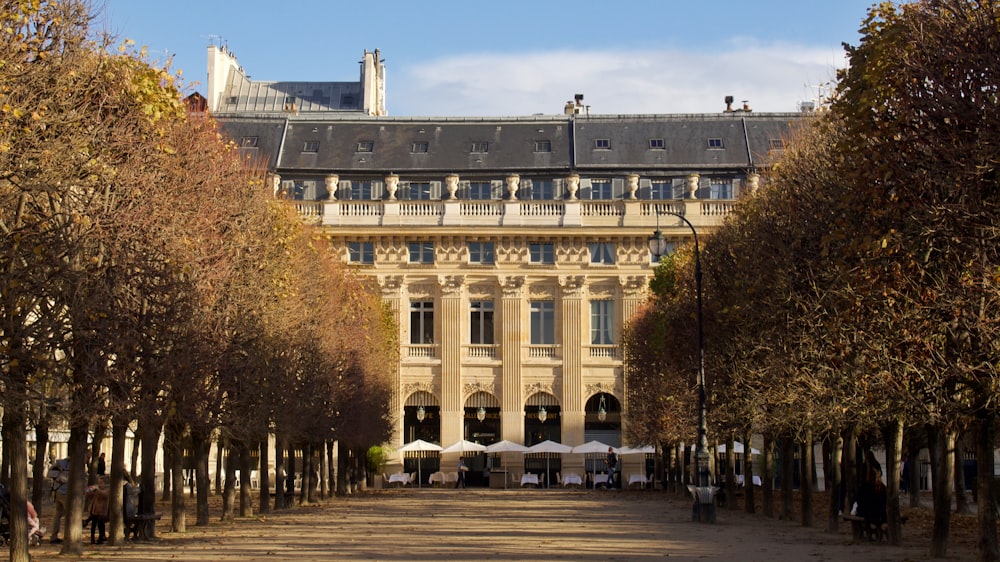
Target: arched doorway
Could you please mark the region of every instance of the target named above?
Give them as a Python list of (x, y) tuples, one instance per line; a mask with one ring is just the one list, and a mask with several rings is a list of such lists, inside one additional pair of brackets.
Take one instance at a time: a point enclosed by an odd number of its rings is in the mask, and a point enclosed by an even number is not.
[[(545, 392), (538, 392), (528, 397), (525, 404), (525, 446), (530, 446), (548, 440), (561, 443), (561, 426), (562, 420), (561, 409), (558, 399), (552, 394)], [(549, 483), (555, 482), (555, 474), (561, 470), (561, 456), (550, 454), (535, 454), (527, 453), (524, 458), (524, 468), (525, 472), (545, 475), (545, 481)]]
[(613, 395), (605, 392), (599, 392), (588, 399), (585, 406), (584, 442), (596, 440), (615, 447), (621, 447), (621, 434), (622, 410), (620, 401)]
[[(407, 397), (404, 404), (404, 423), (403, 440), (404, 444), (420, 439), (430, 442), (440, 444), (441, 428), (440, 403), (436, 396), (426, 391), (416, 391)], [(405, 455), (403, 461), (405, 472), (417, 472), (419, 463), (419, 469), (426, 474), (440, 469), (440, 458), (438, 453), (413, 452)]]
[[(484, 391), (476, 391), (465, 400), (463, 420), (463, 435), (466, 440), (483, 445), (489, 445), (500, 440), (501, 430), (501, 420), (500, 403), (494, 395)], [(486, 485), (489, 469), (487, 455), (483, 453), (466, 453), (465, 458), (465, 463), (470, 469), (466, 476), (468, 485), (473, 486)]]

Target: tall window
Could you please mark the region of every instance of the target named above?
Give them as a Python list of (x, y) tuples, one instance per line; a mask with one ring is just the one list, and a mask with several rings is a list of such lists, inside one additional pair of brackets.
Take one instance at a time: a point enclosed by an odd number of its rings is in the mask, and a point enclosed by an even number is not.
[(428, 264), (434, 264), (434, 246), (433, 242), (410, 242), (408, 246), (409, 248), (409, 263)]
[(356, 180), (351, 182), (351, 187), (350, 196), (351, 200), (372, 200), (372, 182), (367, 180), (365, 181), (360, 181)]
[(613, 324), (614, 316), (614, 300), (595, 300), (591, 302), (591, 345), (610, 345), (614, 344)]
[(494, 243), (490, 242), (471, 242), (468, 244), (469, 254), (469, 264), (491, 265), (495, 263)]
[(374, 264), (374, 242), (348, 242), (349, 260), (351, 263), (366, 264)]
[(492, 183), (487, 181), (488, 182), (470, 182), (467, 193), (465, 195), (464, 199), (477, 200), (488, 200), (492, 199)]
[(710, 180), (710, 199), (733, 199), (733, 182), (731, 178), (714, 178)]
[(555, 343), (555, 329), (554, 324), (555, 318), (553, 301), (530, 301), (530, 314), (531, 344), (536, 345), (551, 345)]
[(615, 261), (615, 245), (612, 243), (590, 243), (590, 263), (593, 264), (614, 265)]
[(670, 180), (652, 180), (650, 188), (651, 188), (650, 199), (655, 200), (668, 200), (674, 198), (673, 189), (673, 182)]
[(530, 263), (537, 264), (554, 264), (554, 245), (550, 243), (530, 243), (529, 247)]
[(612, 183), (610, 179), (596, 179), (592, 181), (590, 194), (592, 200), (609, 200), (613, 199)]
[(432, 301), (412, 301), (410, 307), (410, 344), (433, 344), (434, 326), (434, 307)]
[(530, 200), (555, 200), (555, 195), (553, 181), (541, 179), (539, 180), (533, 180), (529, 196)]
[(494, 303), (491, 301), (472, 301), (470, 304), (470, 344), (488, 345), (494, 343)]
[(408, 200), (431, 200), (431, 182), (410, 182), (402, 187), (397, 195), (399, 199)]

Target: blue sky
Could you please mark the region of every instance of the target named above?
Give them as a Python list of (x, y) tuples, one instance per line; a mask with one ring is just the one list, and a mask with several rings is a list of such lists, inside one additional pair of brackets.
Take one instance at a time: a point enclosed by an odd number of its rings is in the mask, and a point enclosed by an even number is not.
[(817, 97), (819, 85), (832, 83), (836, 69), (845, 65), (841, 43), (858, 43), (858, 29), (873, 0), (610, 0), (473, 2), (446, 0), (423, 2), (384, 0), (378, 2), (300, 0), (296, 2), (205, 0), (102, 0), (94, 27), (148, 48), (152, 61), (172, 60), (172, 69), (181, 71), (188, 90), (205, 91), (207, 45), (224, 43), (254, 80), (357, 81), (363, 51), (379, 49), (387, 64), (387, 111), (395, 116), (499, 116), (561, 113), (565, 103), (581, 92), (592, 113), (610, 114), (718, 112), (727, 94), (748, 102), (755, 111), (795, 111), (799, 102)]

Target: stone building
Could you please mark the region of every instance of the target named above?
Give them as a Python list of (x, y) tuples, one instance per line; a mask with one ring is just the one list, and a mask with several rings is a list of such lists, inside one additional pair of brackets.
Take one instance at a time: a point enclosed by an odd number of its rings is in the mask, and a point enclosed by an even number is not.
[[(241, 148), (266, 162), (276, 190), (295, 201), (304, 219), (321, 226), (341, 258), (375, 281), (398, 320), (401, 357), (393, 405), (397, 421), (394, 448), (419, 438), (447, 446), (461, 439), (487, 444), (503, 439), (530, 445), (548, 439), (575, 446), (594, 439), (621, 446), (625, 392), (621, 340), (624, 326), (644, 298), (654, 265), (647, 241), (657, 227), (678, 244), (690, 238), (690, 230), (669, 212), (683, 214), (701, 232), (717, 227), (742, 195), (752, 191), (798, 114), (762, 114), (741, 110), (692, 115), (593, 115), (578, 96), (557, 115), (464, 118), (386, 117), (380, 55), (366, 51), (359, 83), (250, 82), (231, 54), (210, 46), (209, 108)], [(585, 458), (563, 457), (562, 464), (582, 467)], [(493, 459), (474, 458), (474, 471)], [(527, 469), (543, 469), (530, 456)], [(560, 466), (547, 467), (550, 479)]]

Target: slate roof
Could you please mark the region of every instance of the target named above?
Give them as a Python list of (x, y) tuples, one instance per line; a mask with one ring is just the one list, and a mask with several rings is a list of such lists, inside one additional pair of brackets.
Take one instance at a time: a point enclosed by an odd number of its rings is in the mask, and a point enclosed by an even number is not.
[[(769, 166), (774, 149), (786, 138), (791, 127), (802, 119), (801, 114), (736, 112), (717, 114), (666, 115), (576, 115), (488, 118), (412, 118), (327, 114), (322, 115), (216, 115), (224, 130), (235, 138), (258, 136), (257, 152), (268, 152), (268, 168), (279, 172), (334, 173), (367, 172), (382, 174), (393, 172), (424, 173), (528, 172), (563, 173), (578, 171), (618, 173), (659, 171), (740, 170)], [(538, 142), (548, 143), (549, 152), (539, 151)]]

